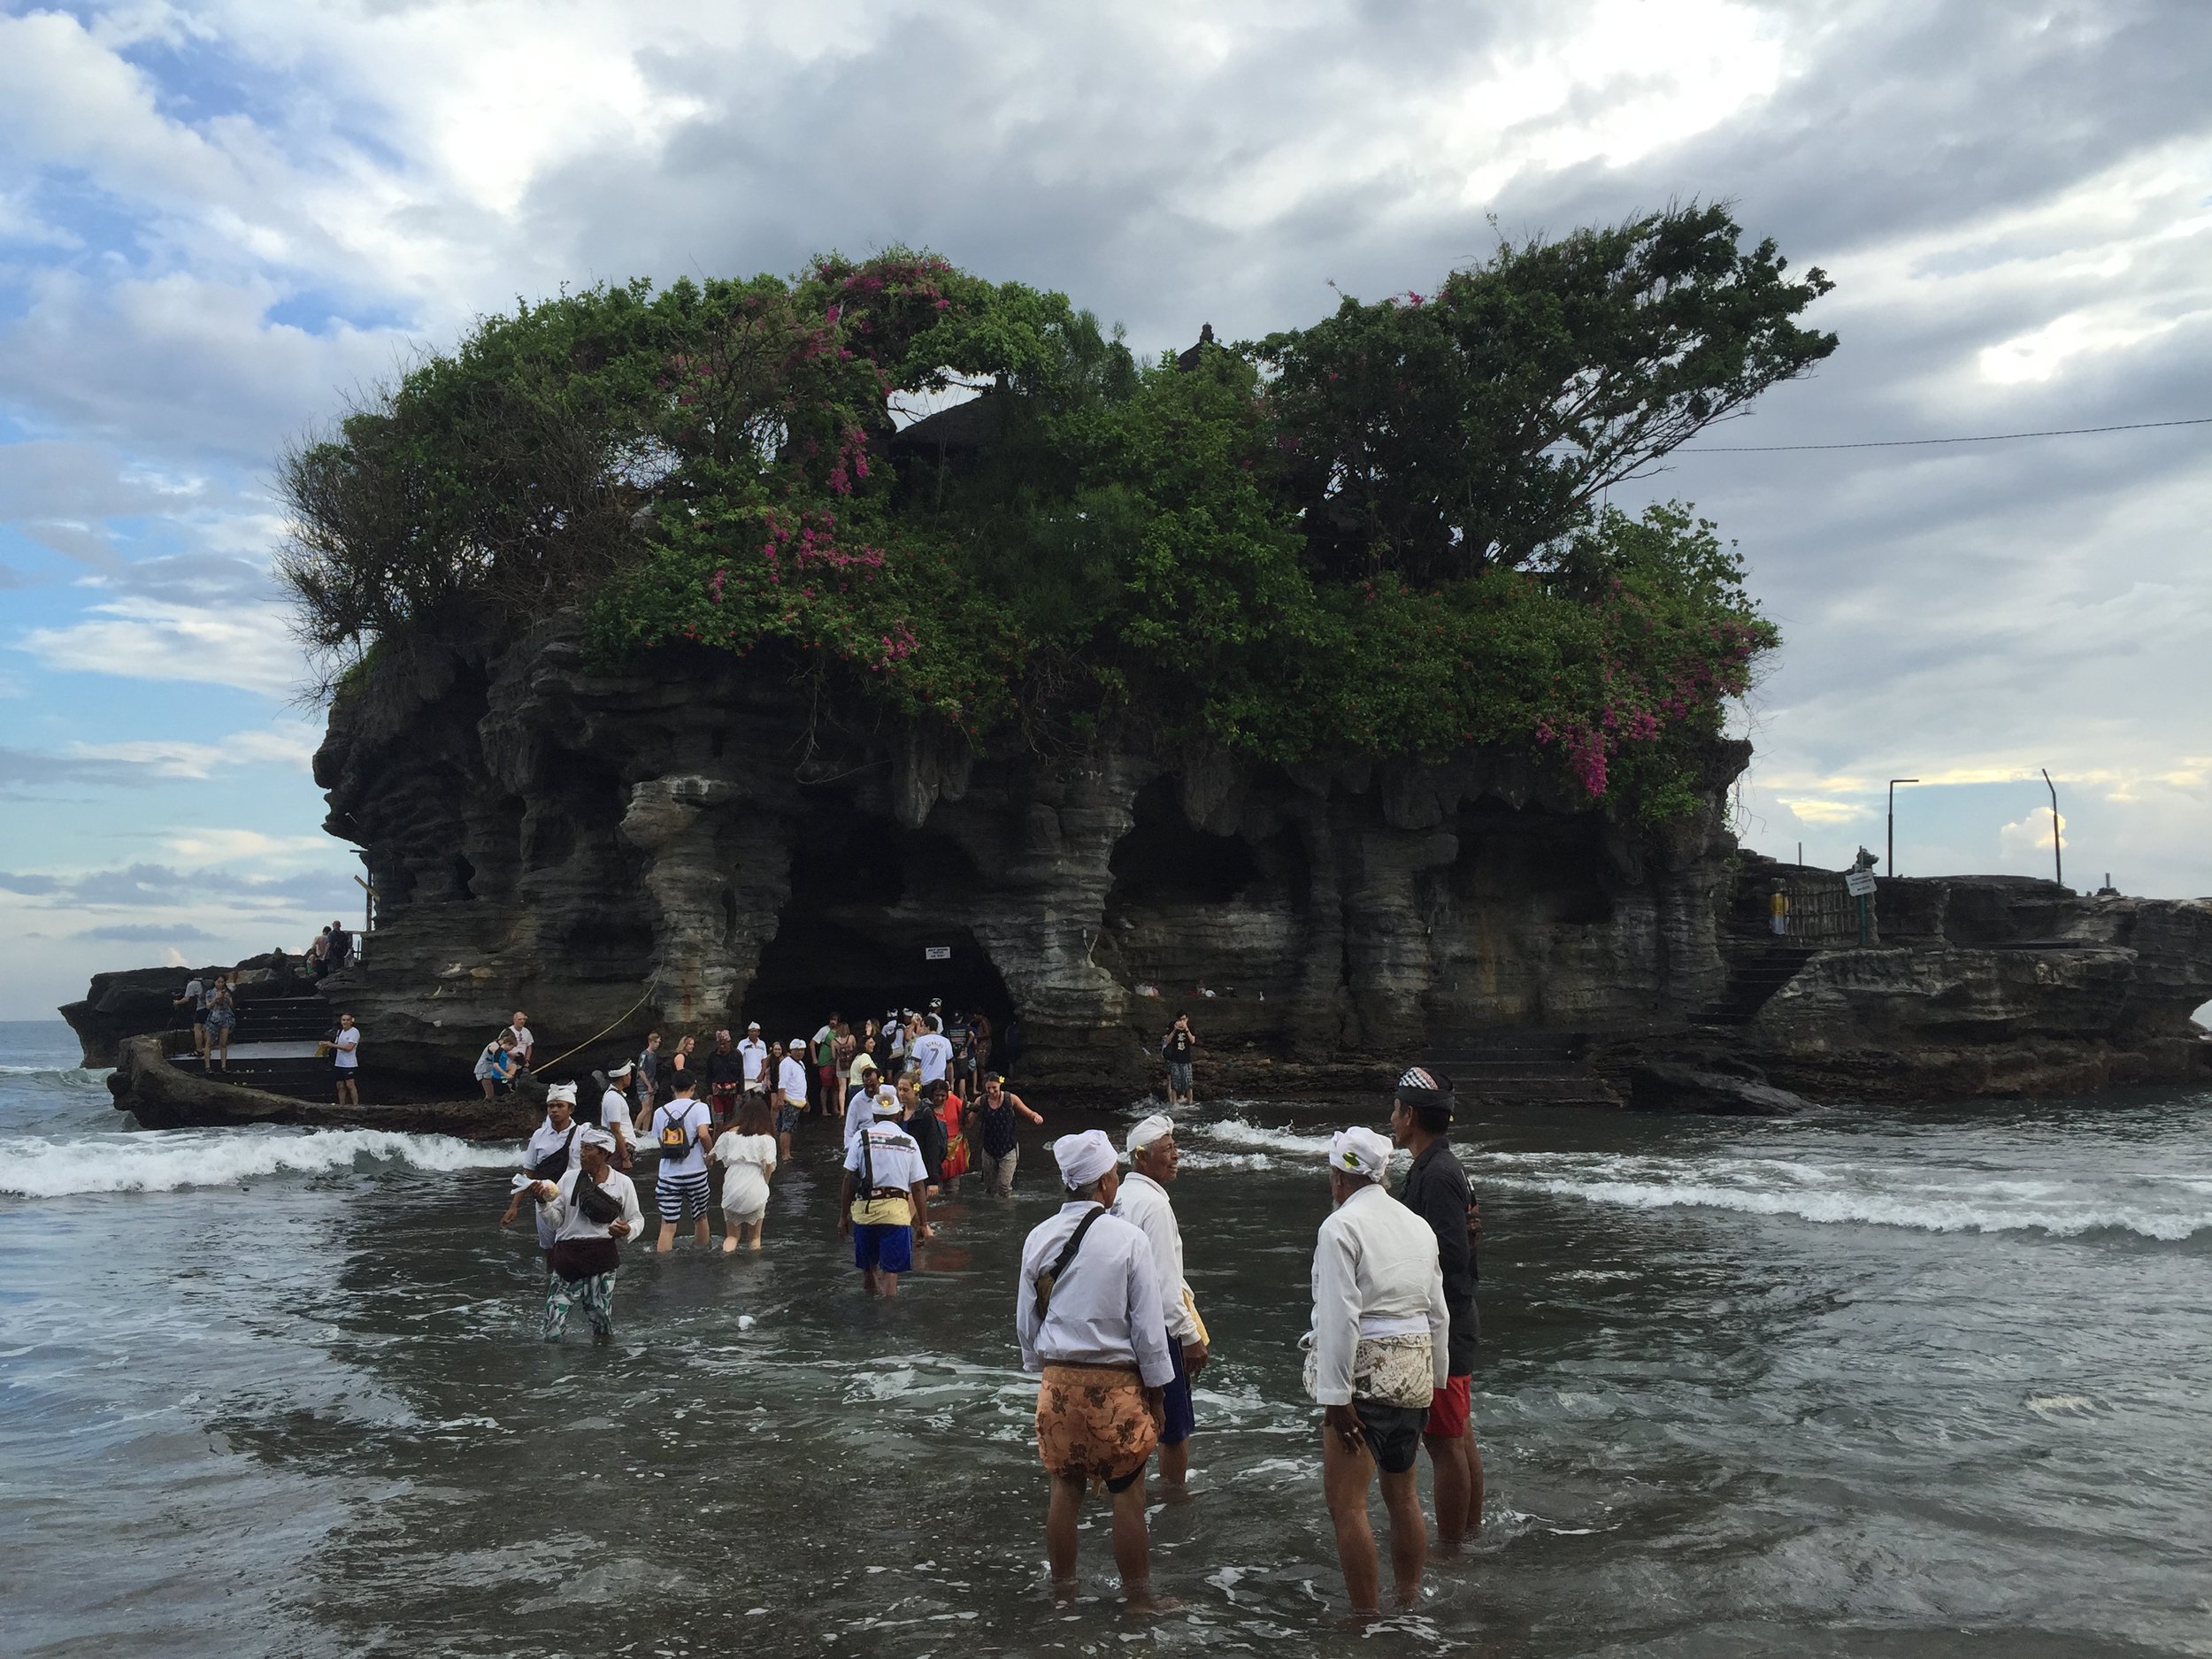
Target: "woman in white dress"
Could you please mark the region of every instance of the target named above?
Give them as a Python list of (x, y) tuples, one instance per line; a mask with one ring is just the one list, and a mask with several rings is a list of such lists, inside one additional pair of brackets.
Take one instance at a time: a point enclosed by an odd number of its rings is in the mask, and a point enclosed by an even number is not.
[(755, 1091), (744, 1094), (734, 1133), (726, 1133), (716, 1140), (710, 1155), (723, 1168), (721, 1202), (726, 1219), (725, 1254), (737, 1250), (741, 1231), (749, 1234), (748, 1248), (759, 1251), (769, 1190), (769, 1179), (777, 1164), (778, 1147), (765, 1096)]

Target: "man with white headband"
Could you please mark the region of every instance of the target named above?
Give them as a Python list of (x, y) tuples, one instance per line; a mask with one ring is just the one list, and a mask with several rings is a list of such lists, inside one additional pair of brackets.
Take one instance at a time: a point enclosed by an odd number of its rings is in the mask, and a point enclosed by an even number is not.
[(1158, 1444), (1160, 1478), (1171, 1494), (1180, 1493), (1186, 1485), (1189, 1462), (1189, 1442), (1194, 1425), (1190, 1379), (1205, 1365), (1210, 1350), (1184, 1271), (1184, 1252), (1179, 1225), (1165, 1184), (1176, 1179), (1179, 1159), (1171, 1119), (1155, 1113), (1131, 1129), (1125, 1142), (1132, 1167), (1113, 1203), (1111, 1213), (1136, 1226), (1144, 1235), (1151, 1251), (1165, 1320), (1167, 1342), (1175, 1373), (1163, 1391), (1164, 1417)]
[(1479, 1531), (1483, 1496), (1483, 1468), (1471, 1424), (1471, 1373), (1479, 1340), (1479, 1317), (1474, 1293), (1479, 1276), (1473, 1246), (1479, 1231), (1479, 1213), (1466, 1173), (1447, 1142), (1454, 1114), (1449, 1079), (1425, 1067), (1413, 1066), (1398, 1081), (1390, 1123), (1394, 1142), (1412, 1154), (1412, 1164), (1400, 1194), (1404, 1206), (1427, 1223), (1437, 1240), (1450, 1326), (1447, 1386), (1435, 1395), (1423, 1435), (1431, 1456), (1440, 1555), (1455, 1557), (1466, 1535)]
[(1448, 1321), (1435, 1237), (1426, 1224), (1384, 1190), (1391, 1145), (1373, 1131), (1356, 1127), (1333, 1136), (1328, 1157), (1333, 1210), (1319, 1228), (1312, 1270), (1313, 1318), (1307, 1386), (1324, 1409), (1324, 1486), (1345, 1582), (1356, 1615), (1379, 1615), (1379, 1563), (1368, 1516), (1367, 1494), (1379, 1465), (1383, 1494), (1389, 1515), (1394, 1575), (1400, 1606), (1417, 1603), (1427, 1543), (1415, 1474), (1420, 1437), (1435, 1392), (1446, 1386)]
[[(518, 1217), (524, 1194), (532, 1181), (553, 1181), (579, 1167), (580, 1150), (578, 1141), (580, 1126), (572, 1120), (578, 1087), (571, 1081), (549, 1086), (546, 1096), (546, 1118), (530, 1136), (524, 1151), (524, 1173), (516, 1177), (510, 1202), (499, 1223), (503, 1228)], [(556, 1240), (554, 1225), (541, 1209), (535, 1216), (540, 1248), (550, 1273), (551, 1254)]]
[(634, 1133), (626, 1093), (634, 1068), (634, 1063), (626, 1062), (607, 1072), (600, 1109), (600, 1124), (616, 1139), (617, 1146), (612, 1158), (617, 1168), (626, 1173), (634, 1167)]
[(610, 1163), (617, 1144), (614, 1137), (602, 1128), (587, 1126), (579, 1132), (580, 1164), (556, 1181), (540, 1180), (530, 1186), (541, 1217), (552, 1220), (556, 1239), (550, 1258), (542, 1325), (544, 1340), (557, 1340), (563, 1334), (571, 1306), (581, 1302), (598, 1344), (611, 1341), (612, 1302), (619, 1257), (618, 1240), (640, 1236), (643, 1219), (634, 1182)]
[(1047, 1523), (1048, 1555), (1056, 1594), (1072, 1594), (1082, 1502), (1089, 1481), (1097, 1477), (1111, 1494), (1113, 1549), (1125, 1598), (1134, 1606), (1150, 1606), (1149, 1550), (1141, 1477), (1162, 1426), (1164, 1388), (1174, 1374), (1151, 1248), (1140, 1229), (1107, 1211), (1120, 1189), (1117, 1156), (1109, 1137), (1096, 1130), (1063, 1136), (1052, 1145), (1066, 1198), (1060, 1211), (1034, 1228), (1025, 1241), (1017, 1298), (1017, 1329), (1025, 1371), (1041, 1377), (1035, 1418), (1040, 1456), (1053, 1481)]

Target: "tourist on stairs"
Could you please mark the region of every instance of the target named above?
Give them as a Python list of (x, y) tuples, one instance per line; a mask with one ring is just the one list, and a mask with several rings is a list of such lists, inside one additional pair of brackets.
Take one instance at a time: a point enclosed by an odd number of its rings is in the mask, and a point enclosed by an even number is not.
[(853, 1140), (848, 1151), (840, 1202), (839, 1236), (851, 1238), (864, 1290), (888, 1297), (896, 1294), (898, 1276), (911, 1270), (913, 1241), (930, 1237), (926, 1200), (927, 1175), (918, 1147), (898, 1121), (902, 1110), (896, 1093), (888, 1091), (874, 1097), (875, 1121)]
[(551, 1218), (554, 1233), (542, 1325), (543, 1340), (551, 1341), (562, 1336), (572, 1304), (582, 1303), (598, 1344), (611, 1340), (613, 1295), (619, 1259), (618, 1240), (638, 1236), (643, 1225), (634, 1182), (610, 1164), (615, 1139), (604, 1130), (585, 1126), (579, 1134), (580, 1165), (555, 1182), (539, 1182), (534, 1189), (541, 1217)]
[(1156, 1113), (1130, 1130), (1125, 1143), (1132, 1168), (1113, 1204), (1113, 1213), (1139, 1228), (1151, 1249), (1174, 1373), (1163, 1392), (1163, 1419), (1158, 1445), (1160, 1479), (1169, 1495), (1179, 1495), (1187, 1486), (1191, 1436), (1195, 1424), (1190, 1382), (1209, 1359), (1209, 1344), (1184, 1272), (1184, 1255), (1179, 1226), (1165, 1185), (1176, 1179), (1179, 1159), (1171, 1120)]
[(664, 1256), (672, 1250), (679, 1225), (695, 1223), (696, 1241), (703, 1249), (711, 1243), (708, 1219), (709, 1182), (705, 1156), (715, 1140), (707, 1105), (696, 1098), (695, 1079), (687, 1071), (676, 1078), (674, 1097), (655, 1110), (651, 1132), (660, 1153), (655, 1199), (661, 1221), (656, 1253)]
[(1024, 1243), (1015, 1319), (1025, 1371), (1041, 1377), (1035, 1417), (1040, 1458), (1053, 1480), (1045, 1531), (1055, 1594), (1065, 1597), (1074, 1592), (1079, 1516), (1087, 1486), (1094, 1478), (1104, 1484), (1112, 1505), (1112, 1548), (1125, 1598), (1137, 1607), (1150, 1606), (1149, 1549), (1141, 1479), (1162, 1424), (1163, 1389), (1174, 1374), (1150, 1246), (1137, 1227), (1107, 1211), (1120, 1189), (1116, 1154), (1107, 1135), (1096, 1130), (1061, 1137), (1052, 1147), (1066, 1199), (1059, 1211), (1031, 1231)]
[(1481, 1457), (1471, 1427), (1471, 1377), (1481, 1332), (1474, 1290), (1479, 1276), (1473, 1246), (1480, 1224), (1467, 1176), (1446, 1141), (1454, 1116), (1449, 1080), (1417, 1065), (1407, 1071), (1398, 1081), (1391, 1118), (1393, 1140), (1414, 1156), (1400, 1196), (1404, 1206), (1426, 1222), (1436, 1238), (1449, 1324), (1447, 1386), (1435, 1394), (1423, 1434), (1432, 1464), (1440, 1555), (1456, 1556), (1465, 1538), (1479, 1531), (1484, 1493)]
[(1308, 1388), (1324, 1409), (1324, 1484), (1346, 1587), (1356, 1616), (1379, 1614), (1379, 1569), (1366, 1497), (1378, 1469), (1390, 1522), (1392, 1558), (1398, 1605), (1416, 1604), (1426, 1553), (1425, 1523), (1419, 1504), (1415, 1466), (1432, 1399), (1446, 1384), (1448, 1321), (1435, 1239), (1425, 1224), (1383, 1189), (1391, 1145), (1373, 1131), (1354, 1127), (1333, 1137), (1328, 1157), (1333, 1212), (1320, 1225), (1312, 1267), (1312, 1329), (1309, 1334)]

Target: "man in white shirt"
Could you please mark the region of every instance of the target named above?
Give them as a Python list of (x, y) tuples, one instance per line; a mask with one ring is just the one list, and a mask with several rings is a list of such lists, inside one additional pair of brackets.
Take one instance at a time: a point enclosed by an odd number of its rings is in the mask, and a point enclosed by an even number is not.
[(766, 1092), (771, 1086), (767, 1075), (768, 1050), (761, 1034), (762, 1029), (757, 1021), (748, 1025), (744, 1038), (735, 1046), (743, 1061), (742, 1088), (747, 1091)]
[(952, 1044), (943, 1034), (941, 1018), (932, 1015), (926, 1031), (912, 1043), (911, 1056), (920, 1071), (920, 1086), (925, 1092), (934, 1082), (946, 1080), (952, 1057)]
[(1032, 1230), (1024, 1244), (1015, 1318), (1025, 1371), (1042, 1377), (1035, 1417), (1041, 1458), (1054, 1480), (1046, 1525), (1048, 1558), (1055, 1584), (1064, 1593), (1073, 1587), (1081, 1503), (1091, 1478), (1102, 1479), (1111, 1495), (1113, 1549), (1125, 1598), (1138, 1607), (1151, 1605), (1148, 1542), (1141, 1476), (1161, 1429), (1164, 1389), (1173, 1375), (1153, 1253), (1143, 1232), (1107, 1210), (1120, 1191), (1118, 1160), (1110, 1139), (1096, 1130), (1062, 1137), (1052, 1146), (1066, 1198), (1060, 1211)]
[(858, 1136), (874, 1120), (881, 1102), (888, 1102), (895, 1110), (897, 1104), (896, 1089), (883, 1081), (872, 1063), (862, 1065), (860, 1084), (846, 1104), (843, 1145), (849, 1153)]
[(791, 1141), (800, 1115), (808, 1109), (808, 1071), (803, 1056), (807, 1049), (804, 1039), (793, 1039), (778, 1064), (774, 1098), (774, 1122), (780, 1157), (787, 1163), (791, 1153)]
[(1414, 1467), (1433, 1394), (1447, 1385), (1449, 1325), (1436, 1238), (1427, 1224), (1384, 1190), (1391, 1143), (1372, 1131), (1355, 1127), (1333, 1137), (1328, 1161), (1333, 1210), (1319, 1228), (1313, 1265), (1309, 1388), (1324, 1410), (1324, 1487), (1354, 1615), (1379, 1616), (1379, 1565), (1367, 1511), (1367, 1494), (1379, 1465), (1383, 1495), (1390, 1518), (1394, 1577), (1400, 1606), (1416, 1605), (1425, 1557), (1425, 1522), (1419, 1505)]
[(1179, 1162), (1171, 1119), (1155, 1113), (1130, 1130), (1125, 1141), (1132, 1171), (1121, 1183), (1111, 1213), (1138, 1227), (1151, 1248), (1174, 1375), (1163, 1392), (1164, 1417), (1158, 1444), (1160, 1477), (1171, 1492), (1180, 1492), (1187, 1479), (1190, 1440), (1194, 1425), (1190, 1379), (1206, 1364), (1210, 1348), (1185, 1277), (1183, 1247), (1179, 1226), (1165, 1184), (1175, 1179)]
[(333, 1038), (333, 1057), (335, 1104), (358, 1106), (358, 1048), (362, 1035), (349, 1012), (341, 1012), (338, 1028)]
[[(580, 1126), (573, 1120), (576, 1090), (574, 1084), (555, 1084), (547, 1090), (545, 1118), (527, 1140), (523, 1156), (524, 1173), (516, 1177), (509, 1204), (500, 1221), (503, 1227), (516, 1219), (525, 1196), (533, 1191), (533, 1182), (557, 1182), (562, 1176), (580, 1167)], [(539, 1248), (551, 1271), (551, 1252), (557, 1238), (556, 1220), (541, 1206), (536, 1212)]]
[(895, 1296), (899, 1275), (912, 1270), (912, 1242), (930, 1237), (926, 1207), (927, 1171), (918, 1145), (898, 1123), (902, 1107), (895, 1092), (874, 1103), (875, 1119), (849, 1145), (840, 1204), (840, 1236), (853, 1238), (856, 1263), (862, 1271), (864, 1291)]
[(711, 1243), (708, 1219), (709, 1179), (705, 1156), (715, 1139), (708, 1105), (695, 1097), (695, 1079), (688, 1071), (676, 1079), (672, 1098), (655, 1109), (649, 1130), (660, 1149), (656, 1195), (661, 1225), (656, 1252), (664, 1256), (672, 1250), (678, 1225), (693, 1223), (696, 1244), (703, 1249)]
[(627, 1090), (634, 1071), (634, 1063), (626, 1062), (605, 1073), (607, 1079), (600, 1107), (600, 1123), (615, 1137), (616, 1146), (611, 1158), (616, 1168), (626, 1173), (634, 1166), (634, 1130), (628, 1105)]
[(530, 1068), (531, 1054), (535, 1039), (527, 1024), (527, 1015), (518, 1009), (513, 1015), (509, 1030), (514, 1053), (514, 1066), (517, 1072), (527, 1071)]
[[(637, 1237), (642, 1229), (642, 1217), (634, 1183), (609, 1162), (615, 1147), (614, 1137), (603, 1129), (586, 1126), (579, 1132), (579, 1164), (555, 1182), (538, 1181), (531, 1189), (539, 1207), (541, 1233), (549, 1222), (555, 1239), (549, 1256), (542, 1329), (544, 1340), (557, 1340), (563, 1333), (572, 1304), (583, 1304), (597, 1345), (611, 1342), (613, 1294), (618, 1266), (620, 1240)], [(594, 1218), (594, 1207), (606, 1215), (605, 1220)]]

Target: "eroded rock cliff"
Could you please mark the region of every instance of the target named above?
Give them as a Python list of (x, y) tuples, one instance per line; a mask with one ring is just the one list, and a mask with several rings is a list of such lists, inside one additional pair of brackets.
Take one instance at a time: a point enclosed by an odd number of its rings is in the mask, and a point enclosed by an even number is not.
[(891, 722), (824, 707), (766, 664), (703, 651), (632, 676), (588, 672), (573, 630), (557, 620), (495, 654), (381, 661), (335, 705), (315, 773), (329, 795), (331, 831), (362, 846), (379, 895), (379, 923), (359, 966), (332, 987), (371, 1033), (380, 1061), (448, 1085), (518, 1006), (556, 1051), (583, 1044), (577, 1065), (628, 1052), (649, 1027), (673, 1034), (758, 1018), (772, 1033), (810, 1033), (827, 1007), (875, 1013), (931, 995), (1023, 1020), (1029, 1077), (1120, 1091), (1139, 1082), (1173, 1004), (1194, 1007), (1220, 1091), (1285, 1082), (1374, 1084), (1381, 1068), (1446, 1034), (1524, 1025), (1573, 1031), (1678, 1022), (1715, 1000), (1724, 982), (1719, 941), (1732, 850), (1719, 803), (1748, 750), (1717, 747), (1704, 812), (1663, 838), (1617, 826), (1524, 764), (1475, 751), (1445, 763), (1279, 770), (1203, 752), (978, 759)]

